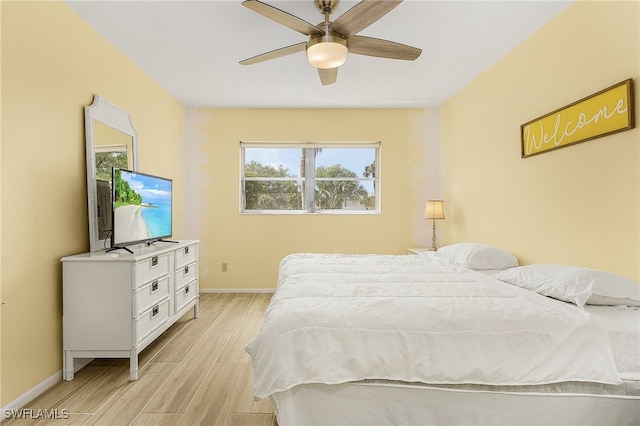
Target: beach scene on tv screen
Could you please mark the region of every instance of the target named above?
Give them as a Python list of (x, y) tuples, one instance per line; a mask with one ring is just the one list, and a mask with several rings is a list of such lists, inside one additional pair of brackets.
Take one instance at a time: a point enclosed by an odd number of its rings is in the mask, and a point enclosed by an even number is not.
[(114, 244), (126, 243), (170, 236), (172, 232), (171, 213), (171, 181), (154, 177), (122, 170), (115, 170), (114, 181)]

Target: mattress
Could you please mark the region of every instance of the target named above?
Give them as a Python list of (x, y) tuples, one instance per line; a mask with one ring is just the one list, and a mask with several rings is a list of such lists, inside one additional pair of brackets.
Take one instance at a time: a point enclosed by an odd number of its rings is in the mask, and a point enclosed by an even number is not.
[(601, 321), (608, 331), (616, 365), (622, 380), (618, 386), (585, 382), (571, 382), (528, 386), (440, 385), (371, 380), (333, 385), (317, 384), (304, 384), (270, 396), (280, 425), (377, 425), (440, 425), (445, 424), (468, 425), (572, 425), (579, 426), (594, 425), (637, 426), (640, 422), (640, 380), (636, 379), (640, 373), (640, 308), (621, 306), (588, 306), (584, 309)]
[(442, 385), (531, 386), (569, 382), (592, 383), (617, 386), (621, 383), (606, 327), (583, 309), (530, 292), (432, 256), (336, 255), (294, 254), (281, 261), (277, 290), (266, 313), (264, 325), (259, 333), (247, 346), (254, 368), (254, 393), (257, 399), (283, 393), (306, 384), (344, 384), (369, 380)]
[(590, 313), (593, 318), (601, 321), (608, 332), (614, 358), (619, 375), (623, 380), (640, 381), (640, 307), (633, 307), (624, 305), (620, 306), (604, 306), (586, 305), (585, 310)]

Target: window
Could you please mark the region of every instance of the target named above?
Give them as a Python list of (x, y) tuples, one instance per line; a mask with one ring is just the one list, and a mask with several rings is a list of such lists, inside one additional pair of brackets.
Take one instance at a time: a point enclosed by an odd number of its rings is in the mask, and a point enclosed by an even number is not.
[(241, 142), (242, 169), (241, 174), (241, 212), (246, 213), (379, 213), (379, 157), (380, 143), (362, 142), (340, 143), (297, 143)]

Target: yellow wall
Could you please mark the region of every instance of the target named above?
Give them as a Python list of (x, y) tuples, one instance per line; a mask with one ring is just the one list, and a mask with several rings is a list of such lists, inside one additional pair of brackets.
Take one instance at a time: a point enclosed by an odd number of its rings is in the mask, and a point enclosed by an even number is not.
[[(139, 138), (139, 166), (142, 171), (172, 177), (180, 190), (182, 170), (180, 159), (183, 107), (61, 2), (2, 2), (1, 4), (2, 53), (2, 201), (2, 263), (1, 268), (2, 300), (1, 397), (0, 404), (4, 406), (61, 370), (62, 337), (61, 333), (62, 301), (61, 257), (89, 250), (88, 234), (83, 106), (90, 104), (96, 93), (131, 113)], [(176, 221), (180, 227), (181, 207), (177, 205)]]
[[(427, 143), (427, 135), (434, 133), (431, 116), (433, 112), (419, 109), (331, 110), (236, 110), (204, 109), (188, 111), (187, 132), (191, 151), (186, 154), (194, 173), (189, 182), (192, 197), (188, 203), (190, 232), (201, 239), (201, 288), (275, 288), (278, 264), (285, 255), (295, 252), (392, 253), (405, 254), (408, 247), (427, 243), (427, 222), (422, 216), (428, 185), (425, 165), (434, 137)], [(239, 141), (318, 141), (357, 140), (382, 142), (380, 163), (382, 214), (376, 215), (240, 215), (240, 163)], [(223, 262), (228, 263), (228, 272), (221, 272)]]
[[(635, 79), (636, 109), (640, 98), (639, 63), (640, 19), (639, 2), (580, 2), (575, 3), (443, 105), (443, 144), (445, 199), (447, 203), (447, 220), (443, 221), (445, 239), (449, 242), (471, 241), (482, 242), (506, 248), (518, 256), (522, 263), (567, 263), (607, 270), (636, 280), (640, 279), (639, 261), (640, 257), (640, 132), (639, 128), (524, 159), (520, 159), (520, 125), (628, 78)], [(637, 109), (635, 122), (639, 124)]]

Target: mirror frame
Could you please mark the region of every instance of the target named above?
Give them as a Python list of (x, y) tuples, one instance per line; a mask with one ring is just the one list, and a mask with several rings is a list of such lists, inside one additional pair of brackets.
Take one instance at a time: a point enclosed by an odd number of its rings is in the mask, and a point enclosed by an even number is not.
[(97, 121), (131, 137), (132, 141), (132, 152), (127, 154), (132, 156), (133, 171), (138, 171), (137, 138), (137, 132), (133, 125), (130, 114), (95, 94), (92, 104), (84, 107), (85, 119), (85, 132), (86, 152), (88, 212), (90, 252), (99, 251), (109, 248), (110, 240), (101, 240), (98, 231), (97, 200), (96, 165), (95, 138), (95, 131), (94, 122)]

